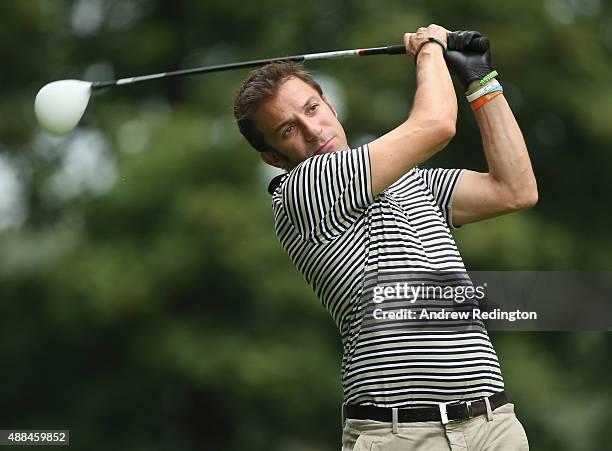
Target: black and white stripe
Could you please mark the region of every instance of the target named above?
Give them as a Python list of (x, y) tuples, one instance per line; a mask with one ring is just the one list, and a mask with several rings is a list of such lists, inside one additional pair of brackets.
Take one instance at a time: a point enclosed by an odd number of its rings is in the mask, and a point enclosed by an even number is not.
[(390, 327), (364, 327), (362, 299), (367, 286), (381, 279), (392, 280), (413, 271), (466, 271), (450, 231), (453, 193), (463, 170), (454, 169), (413, 169), (375, 198), (372, 193), (368, 146), (351, 150), (331, 153), (309, 158), (284, 177), (272, 193), (276, 232), (284, 249), (331, 315), (340, 330), (343, 345), (342, 378), (345, 403), (370, 404), (388, 407), (435, 404), (455, 400), (474, 400), (504, 389), (504, 384), (496, 355), (483, 324), (449, 324), (445, 326), (433, 323), (421, 329)]

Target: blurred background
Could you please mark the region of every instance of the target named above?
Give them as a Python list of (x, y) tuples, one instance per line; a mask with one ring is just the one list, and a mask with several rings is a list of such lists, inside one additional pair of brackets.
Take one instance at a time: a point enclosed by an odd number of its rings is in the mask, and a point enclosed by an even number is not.
[[(100, 80), (258, 58), (401, 43), (403, 33), (435, 22), (449, 29), (477, 29), (491, 38), (493, 60), (527, 141), (539, 183), (540, 201), (532, 210), (464, 227), (454, 232), (468, 268), (478, 270), (611, 270), (610, 207), (612, 144), (612, 4), (603, 0), (430, 1), (270, 0), (263, 2), (188, 0), (7, 0), (0, 2), (0, 336), (0, 428), (70, 428), (72, 448), (82, 450), (246, 450), (319, 451), (340, 449), (340, 341), (335, 325), (281, 249), (275, 236), (267, 183), (273, 175), (237, 132), (232, 115), (233, 98), (246, 71), (172, 79), (113, 89), (93, 97), (78, 130), (64, 138), (51, 137), (40, 130), (32, 113), (37, 89), (49, 81), (70, 78)], [(601, 450), (612, 442), (612, 342), (606, 332), (557, 333), (492, 332), (508, 390), (534, 450)], [(398, 125), (409, 112), (415, 87), (413, 61), (399, 55), (309, 63), (338, 110), (353, 145), (363, 144)], [(467, 104), (461, 96), (457, 136), (429, 165), (486, 170), (478, 130)]]

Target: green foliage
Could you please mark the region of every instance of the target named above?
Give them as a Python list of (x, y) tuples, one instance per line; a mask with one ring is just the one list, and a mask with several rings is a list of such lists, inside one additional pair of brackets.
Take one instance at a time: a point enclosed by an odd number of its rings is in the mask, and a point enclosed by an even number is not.
[[(610, 5), (605, 2), (568, 1), (468, 2), (281, 1), (263, 3), (153, 0), (0, 2), (3, 101), (0, 105), (0, 162), (12, 168), (21, 191), (15, 192), (0, 178), (4, 196), (14, 196), (24, 213), (20, 216), (0, 204), (0, 355), (3, 371), (0, 423), (4, 428), (70, 428), (75, 449), (157, 450), (322, 450), (338, 448), (340, 429), (340, 341), (335, 326), (277, 243), (266, 185), (270, 177), (232, 124), (232, 101), (244, 72), (151, 82), (94, 96), (79, 130), (69, 137), (54, 140), (40, 132), (31, 111), (36, 91), (47, 81), (65, 78), (104, 79), (271, 56), (400, 43), (404, 32), (435, 22), (452, 29), (480, 29), (492, 39), (493, 57), (530, 149), (539, 184), (540, 202), (534, 210), (463, 227), (455, 232), (468, 268), (511, 270), (609, 270), (612, 247), (608, 231), (612, 122)], [(609, 409), (612, 344), (605, 333), (493, 333), (508, 389), (535, 449), (595, 450), (609, 441)], [(344, 124), (353, 142), (380, 135), (401, 122), (410, 109), (414, 86), (413, 61), (397, 56), (312, 63), (309, 68), (343, 88)], [(430, 165), (485, 169), (478, 129), (461, 96), (457, 138)]]

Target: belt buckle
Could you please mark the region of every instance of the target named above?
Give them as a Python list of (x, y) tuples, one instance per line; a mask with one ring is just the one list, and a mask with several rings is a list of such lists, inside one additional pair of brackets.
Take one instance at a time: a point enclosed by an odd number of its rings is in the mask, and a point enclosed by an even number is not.
[(446, 407), (447, 405), (464, 404), (466, 405), (467, 416), (466, 420), (472, 417), (471, 404), (473, 403), (470, 401), (461, 402), (459, 401), (453, 401), (446, 403), (441, 403), (438, 405), (440, 412), (441, 421), (443, 425), (445, 425), (453, 421), (460, 421), (465, 419), (450, 419), (449, 420)]

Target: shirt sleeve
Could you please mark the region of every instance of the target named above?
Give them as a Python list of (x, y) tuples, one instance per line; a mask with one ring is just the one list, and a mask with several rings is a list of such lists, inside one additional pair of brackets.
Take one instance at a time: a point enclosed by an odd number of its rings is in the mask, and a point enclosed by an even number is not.
[(424, 180), (428, 188), (433, 196), (434, 200), (440, 209), (447, 223), (451, 229), (462, 227), (452, 225), (452, 207), (454, 194), (459, 181), (465, 170), (466, 169), (452, 169), (437, 168), (433, 169), (419, 169), (419, 173)]
[(291, 223), (302, 238), (309, 241), (321, 243), (329, 241), (343, 233), (363, 214), (365, 210), (374, 200), (371, 188), (371, 168), (367, 145), (347, 151), (339, 151), (309, 158), (292, 170), (281, 187), (280, 194), (284, 211)]

